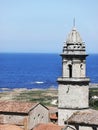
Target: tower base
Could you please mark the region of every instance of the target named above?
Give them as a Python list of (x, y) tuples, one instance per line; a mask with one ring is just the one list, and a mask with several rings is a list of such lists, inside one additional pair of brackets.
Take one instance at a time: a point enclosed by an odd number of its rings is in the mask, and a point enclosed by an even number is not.
[(74, 113), (82, 111), (85, 111), (90, 108), (77, 110), (69, 109), (60, 109), (59, 107), (58, 112), (58, 125), (60, 126), (64, 126), (65, 125), (65, 121), (67, 121)]

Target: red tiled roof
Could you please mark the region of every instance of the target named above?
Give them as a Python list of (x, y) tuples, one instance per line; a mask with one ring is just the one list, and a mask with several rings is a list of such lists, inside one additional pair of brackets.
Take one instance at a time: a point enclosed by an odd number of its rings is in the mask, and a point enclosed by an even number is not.
[(98, 110), (88, 109), (89, 110), (85, 110), (78, 112), (74, 113), (68, 120), (68, 123), (71, 124), (73, 123), (74, 124), (78, 123), (76, 124), (90, 125), (97, 125), (98, 127)]
[(50, 114), (50, 119), (56, 119), (57, 121), (58, 118), (56, 114), (57, 113), (54, 113)]
[(33, 130), (60, 130), (65, 127), (63, 126), (59, 126), (55, 124), (51, 123), (47, 123), (49, 124), (40, 124), (36, 126)]
[(23, 113), (27, 113), (39, 103), (32, 103), (24, 102), (10, 101), (0, 101), (0, 112), (12, 112)]
[(0, 125), (0, 130), (24, 130), (18, 126), (14, 125)]

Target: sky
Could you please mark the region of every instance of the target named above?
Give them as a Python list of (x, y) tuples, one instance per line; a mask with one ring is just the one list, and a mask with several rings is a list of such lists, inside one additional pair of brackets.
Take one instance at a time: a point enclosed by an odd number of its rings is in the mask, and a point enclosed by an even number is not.
[(4, 52), (19, 53), (21, 52), (26, 53), (58, 53), (62, 52), (62, 48), (65, 40), (66, 40), (67, 36), (72, 29), (73, 25), (73, 20), (75, 16), (75, 25), (83, 40), (85, 42), (86, 48), (87, 53), (98, 53), (98, 0), (0, 0), (0, 53)]

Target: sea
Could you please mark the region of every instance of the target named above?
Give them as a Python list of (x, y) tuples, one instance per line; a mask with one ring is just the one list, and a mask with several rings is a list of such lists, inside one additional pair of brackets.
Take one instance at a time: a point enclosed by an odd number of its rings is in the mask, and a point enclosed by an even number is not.
[[(53, 88), (57, 88), (58, 86), (57, 82), (57, 78), (61, 76), (62, 74), (62, 59), (60, 55), (58, 54), (52, 54), (34, 53), (0, 53), (0, 88), (6, 88), (10, 89), (19, 88), (25, 88), (29, 89), (36, 88), (44, 89)], [(91, 54), (87, 57), (86, 62), (86, 73), (87, 77), (89, 77), (91, 81), (91, 83), (98, 83), (98, 54)]]

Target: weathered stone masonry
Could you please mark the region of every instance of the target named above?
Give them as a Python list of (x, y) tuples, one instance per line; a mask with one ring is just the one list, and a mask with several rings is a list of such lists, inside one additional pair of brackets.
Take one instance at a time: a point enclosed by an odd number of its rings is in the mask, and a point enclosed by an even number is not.
[(68, 36), (67, 40), (64, 42), (63, 51), (61, 55), (62, 59), (62, 77), (59, 77), (57, 81), (58, 81), (58, 124), (60, 125), (64, 125), (64, 123), (72, 114), (78, 110), (80, 110), (87, 109), (89, 106), (88, 95), (89, 97), (89, 78), (86, 77), (86, 58), (87, 56), (85, 52), (85, 47), (84, 43), (81, 38), (78, 32), (74, 26), (73, 28), (69, 35)]

